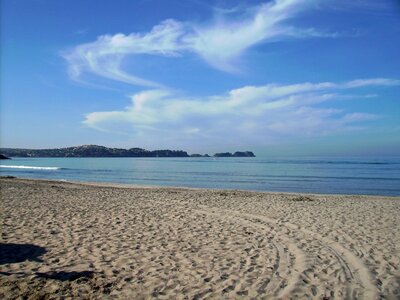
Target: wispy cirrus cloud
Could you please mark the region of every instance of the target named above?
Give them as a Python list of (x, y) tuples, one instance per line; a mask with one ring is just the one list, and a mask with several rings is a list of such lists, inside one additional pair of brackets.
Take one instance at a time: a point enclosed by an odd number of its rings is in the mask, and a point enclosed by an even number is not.
[(124, 58), (128, 55), (149, 54), (167, 56), (179, 55), (179, 47), (178, 38), (182, 35), (183, 29), (181, 24), (172, 20), (168, 20), (156, 26), (148, 33), (143, 35), (134, 33), (129, 35), (120, 34), (100, 36), (95, 42), (79, 45), (69, 52), (63, 55), (68, 62), (68, 68), (69, 74), (73, 79), (77, 79), (82, 73), (91, 73), (98, 76), (130, 84), (151, 87), (160, 87), (163, 85), (148, 80), (137, 77), (122, 70), (121, 65)]
[(228, 14), (223, 14), (208, 23), (198, 24), (178, 21), (171, 19), (166, 20), (155, 26), (148, 33), (139, 33), (107, 35), (99, 36), (96, 41), (79, 45), (63, 54), (68, 63), (68, 68), (71, 78), (78, 79), (82, 74), (87, 73), (134, 85), (160, 88), (163, 84), (136, 76), (124, 70), (122, 64), (125, 57), (142, 54), (171, 57), (189, 54), (196, 54), (211, 66), (222, 71), (233, 72), (238, 71), (234, 64), (246, 50), (258, 44), (290, 38), (321, 37), (335, 37), (338, 33), (328, 33), (320, 32), (314, 28), (297, 28), (289, 25), (289, 21), (305, 8), (310, 5), (310, 1), (300, 0), (276, 0), (258, 6), (241, 8), (240, 12), (234, 11), (241, 17), (230, 18)]
[[(247, 86), (232, 90), (223, 95), (217, 95), (201, 98), (180, 96), (165, 90), (154, 90), (144, 91), (131, 96), (131, 105), (122, 110), (116, 111), (93, 112), (86, 115), (84, 123), (90, 127), (102, 130), (109, 130), (116, 126), (121, 126), (132, 133), (134, 137), (140, 137), (142, 142), (158, 140), (162, 145), (177, 146), (181, 140), (183, 145), (191, 141), (199, 139), (205, 139), (209, 142), (228, 143), (233, 136), (237, 140), (254, 144), (267, 143), (272, 140), (282, 139), (290, 137), (318, 136), (352, 130), (361, 129), (363, 122), (377, 119), (381, 116), (360, 112), (347, 112), (333, 107), (320, 106), (319, 103), (340, 99), (345, 90), (356, 90), (363, 87), (382, 86), (400, 86), (400, 80), (379, 78), (354, 80), (342, 83), (327, 82), (317, 83), (303, 83), (287, 85), (268, 84), (263, 86)], [(360, 97), (365, 96), (359, 92)]]
[(355, 0), (351, 1), (345, 0), (329, 0), (320, 3), (320, 6), (326, 9), (341, 11), (345, 11), (360, 14), (376, 15), (387, 16), (398, 16), (399, 11), (400, 7), (399, 2), (395, 0), (384, 1), (368, 0)]

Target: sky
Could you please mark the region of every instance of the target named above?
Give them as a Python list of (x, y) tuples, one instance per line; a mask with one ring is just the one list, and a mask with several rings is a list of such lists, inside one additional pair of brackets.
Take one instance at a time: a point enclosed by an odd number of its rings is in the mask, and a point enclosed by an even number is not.
[(400, 155), (400, 2), (395, 0), (372, 1), (322, 0), (230, 1), (128, 0), (113, 1), (1, 0), (0, 147), (50, 148), (92, 144), (124, 148), (140, 147), (147, 149), (182, 149), (192, 153), (213, 153), (219, 151), (251, 150), (260, 155)]

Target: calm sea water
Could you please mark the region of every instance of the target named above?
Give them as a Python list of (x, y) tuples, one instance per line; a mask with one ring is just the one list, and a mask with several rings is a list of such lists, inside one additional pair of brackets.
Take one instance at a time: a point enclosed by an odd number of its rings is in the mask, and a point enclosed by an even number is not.
[(270, 191), (348, 194), (392, 195), (400, 196), (400, 157), (380, 159), (362, 158), (273, 158), (256, 158), (105, 158), (17, 158), (1, 161), (0, 166), (0, 176), (8, 175), (29, 178), (37, 178), (76, 181), (107, 182), (150, 185), (192, 187)]

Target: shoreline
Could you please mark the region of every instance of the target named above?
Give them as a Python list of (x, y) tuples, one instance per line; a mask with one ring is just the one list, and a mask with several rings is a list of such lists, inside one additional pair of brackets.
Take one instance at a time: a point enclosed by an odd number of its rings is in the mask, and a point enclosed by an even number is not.
[(0, 282), (0, 299), (30, 298), (139, 299), (227, 299), (255, 299), (309, 298), (352, 299), (399, 298), (400, 228), (398, 217), (400, 210), (400, 197), (256, 192), (247, 191), (110, 185), (99, 183), (79, 183), (53, 180), (0, 178), (1, 195)]
[(230, 191), (256, 193), (276, 195), (285, 195), (289, 196), (293, 195), (314, 196), (340, 196), (357, 197), (380, 198), (400, 198), (400, 196), (375, 195), (363, 194), (344, 194), (322, 193), (311, 193), (299, 192), (291, 191), (293, 192), (277, 191), (249, 190), (245, 189), (235, 189), (213, 188), (192, 187), (178, 186), (147, 185), (124, 183), (85, 181), (78, 181), (59, 179), (51, 179), (33, 178), (12, 176), (4, 175), (6, 176), (1, 175), (0, 179), (11, 179), (29, 181), (34, 181), (46, 183), (59, 183), (74, 184), (86, 186), (102, 187), (136, 189), (171, 189), (184, 190), (220, 192), (221, 191), (232, 192)]

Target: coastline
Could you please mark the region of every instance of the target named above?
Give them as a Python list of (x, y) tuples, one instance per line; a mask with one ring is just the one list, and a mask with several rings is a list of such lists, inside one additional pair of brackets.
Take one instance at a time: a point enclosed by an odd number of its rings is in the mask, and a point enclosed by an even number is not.
[(382, 296), (395, 298), (400, 296), (398, 286), (400, 255), (400, 228), (398, 222), (400, 207), (400, 197), (381, 196), (306, 194), (295, 193), (128, 185), (123, 184), (11, 178), (0, 178), (2, 215), (0, 294), (1, 299), (11, 299), (20, 296), (42, 297), (52, 295), (56, 297), (161, 299), (208, 298), (283, 298), (288, 297), (311, 298), (374, 298)]

